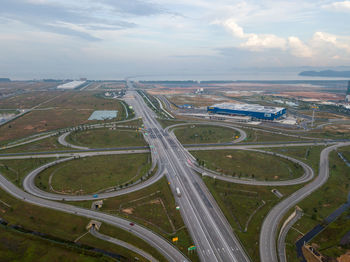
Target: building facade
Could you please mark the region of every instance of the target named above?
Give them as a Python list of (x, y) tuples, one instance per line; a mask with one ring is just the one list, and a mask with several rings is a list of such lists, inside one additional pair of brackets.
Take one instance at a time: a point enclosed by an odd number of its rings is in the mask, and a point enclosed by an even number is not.
[(281, 117), (286, 114), (286, 109), (282, 107), (272, 107), (264, 106), (253, 104), (242, 104), (224, 103), (220, 103), (222, 104), (217, 104), (207, 107), (207, 112), (211, 114), (219, 114), (235, 116), (249, 116), (253, 119), (262, 120), (267, 120), (272, 121), (277, 119)]

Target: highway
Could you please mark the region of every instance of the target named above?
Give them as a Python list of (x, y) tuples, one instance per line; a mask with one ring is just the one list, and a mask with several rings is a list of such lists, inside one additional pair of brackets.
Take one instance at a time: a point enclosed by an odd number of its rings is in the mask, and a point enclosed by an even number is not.
[(135, 99), (129, 99), (128, 104), (132, 105), (136, 113), (143, 118), (144, 124), (148, 131), (147, 138), (151, 146), (151, 150), (158, 156), (159, 162), (164, 164), (167, 171), (166, 176), (170, 183), (173, 192), (176, 197), (175, 188), (180, 188), (181, 196), (176, 198), (177, 202), (180, 207), (180, 211), (184, 221), (195, 243), (201, 261), (249, 261), (249, 260), (238, 240), (234, 234), (229, 224), (199, 176), (195, 174), (187, 164), (187, 157), (183, 152), (184, 148), (171, 136), (162, 128), (156, 120), (153, 112), (148, 108), (143, 100), (137, 92), (133, 91), (130, 82), (128, 82), (130, 92)]
[[(209, 175), (219, 177), (215, 172), (204, 170), (195, 165), (193, 156), (189, 154), (189, 150), (213, 150), (228, 149), (251, 150), (268, 153), (257, 149), (258, 148), (291, 146), (322, 145), (337, 144), (329, 146), (321, 152), (319, 176), (304, 187), (282, 201), (273, 208), (265, 218), (261, 229), (259, 249), (262, 262), (277, 262), (276, 241), (278, 227), (285, 213), (298, 202), (310, 194), (325, 183), (329, 177), (328, 162), (328, 153), (338, 147), (350, 145), (350, 142), (339, 143), (334, 141), (320, 142), (287, 142), (283, 144), (233, 145), (223, 146), (219, 145), (195, 146), (185, 149), (172, 132), (167, 132), (170, 127), (163, 129), (157, 121), (154, 112), (148, 108), (143, 99), (133, 88), (129, 81), (129, 97), (124, 99), (134, 108), (136, 115), (142, 117), (147, 133), (145, 137), (151, 149), (133, 149), (127, 148), (123, 150), (97, 149), (88, 149), (88, 151), (71, 151), (24, 154), (11, 154), (1, 155), (0, 159), (21, 159), (37, 157), (54, 157), (58, 159), (34, 170), (25, 177), (23, 185), (25, 192), (15, 186), (0, 175), (0, 187), (14, 196), (27, 202), (37, 205), (98, 220), (130, 231), (156, 248), (170, 261), (184, 261), (188, 259), (168, 242), (161, 237), (138, 225), (131, 228), (127, 220), (99, 212), (51, 201), (58, 200), (76, 201), (102, 199), (132, 192), (144, 188), (157, 181), (164, 175), (167, 177), (184, 221), (197, 248), (197, 252), (201, 261), (231, 261), (244, 262), (250, 260), (228, 222), (212, 196), (202, 180), (194, 171), (205, 172)], [(151, 152), (153, 164), (158, 164), (158, 170), (154, 176), (142, 183), (121, 190), (99, 194), (98, 199), (90, 195), (78, 196), (62, 195), (45, 192), (37, 188), (34, 183), (35, 176), (50, 166), (79, 157), (103, 155)], [(280, 157), (284, 157), (302, 166), (304, 170), (304, 175), (297, 179), (285, 181), (266, 181), (244, 180), (223, 176), (219, 178), (229, 182), (257, 185), (291, 185), (310, 181), (314, 176), (313, 170), (306, 164), (296, 159), (279, 154), (275, 154)], [(232, 142), (237, 143), (243, 141), (246, 135), (244, 131), (231, 125), (221, 124), (219, 125), (232, 128), (240, 132), (240, 138)], [(176, 187), (181, 191), (180, 195), (176, 195)], [(65, 136), (61, 136), (61, 142), (65, 142)], [(217, 123), (201, 123), (194, 124), (212, 124), (217, 125)], [(62, 160), (57, 157), (68, 157)], [(171, 126), (180, 126), (188, 123)], [(84, 146), (79, 150), (85, 150)]]
[(263, 223), (260, 235), (260, 242), (259, 246), (260, 254), (260, 258), (262, 262), (278, 262), (277, 254), (276, 249), (276, 240), (278, 228), (281, 221), (285, 214), (294, 206), (303, 199), (322, 186), (328, 180), (329, 174), (329, 153), (339, 147), (345, 146), (349, 146), (350, 142), (346, 142), (330, 146), (322, 150), (320, 157), (319, 172), (318, 176), (311, 182), (282, 201), (272, 208), (268, 214), (265, 218)]

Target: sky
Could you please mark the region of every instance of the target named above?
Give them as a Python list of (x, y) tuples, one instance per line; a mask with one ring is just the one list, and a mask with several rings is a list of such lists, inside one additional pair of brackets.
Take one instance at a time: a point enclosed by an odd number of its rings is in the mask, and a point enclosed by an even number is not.
[(131, 76), (181, 75), (189, 78), (193, 75), (224, 74), (242, 71), (287, 70), (311, 67), (324, 69), (350, 66), (350, 1), (308, 0), (279, 1), (275, 0), (248, 1), (224, 0), (91, 0), (0, 0), (0, 77), (10, 77), (15, 79), (52, 78), (73, 78), (86, 77), (90, 79), (119, 79)]

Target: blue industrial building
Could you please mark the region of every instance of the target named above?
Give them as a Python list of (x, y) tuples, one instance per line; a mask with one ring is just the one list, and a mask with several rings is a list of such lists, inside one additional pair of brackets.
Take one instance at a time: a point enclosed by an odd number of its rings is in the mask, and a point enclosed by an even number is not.
[(240, 104), (226, 103), (217, 104), (212, 106), (207, 107), (207, 112), (213, 114), (219, 114), (235, 116), (249, 116), (253, 119), (264, 120), (269, 120), (271, 121), (279, 118), (286, 113), (286, 109), (281, 107), (272, 107), (264, 106), (253, 104)]

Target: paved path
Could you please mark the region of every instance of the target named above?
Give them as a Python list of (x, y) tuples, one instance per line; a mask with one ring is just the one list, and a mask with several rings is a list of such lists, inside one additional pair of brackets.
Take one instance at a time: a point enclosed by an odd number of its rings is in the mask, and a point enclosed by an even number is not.
[(102, 234), (97, 231), (96, 231), (94, 227), (91, 227), (91, 229), (89, 231), (93, 236), (100, 239), (111, 243), (125, 248), (131, 250), (131, 251), (140, 255), (148, 260), (148, 261), (157, 262), (158, 260), (148, 253), (130, 244), (121, 240)]

